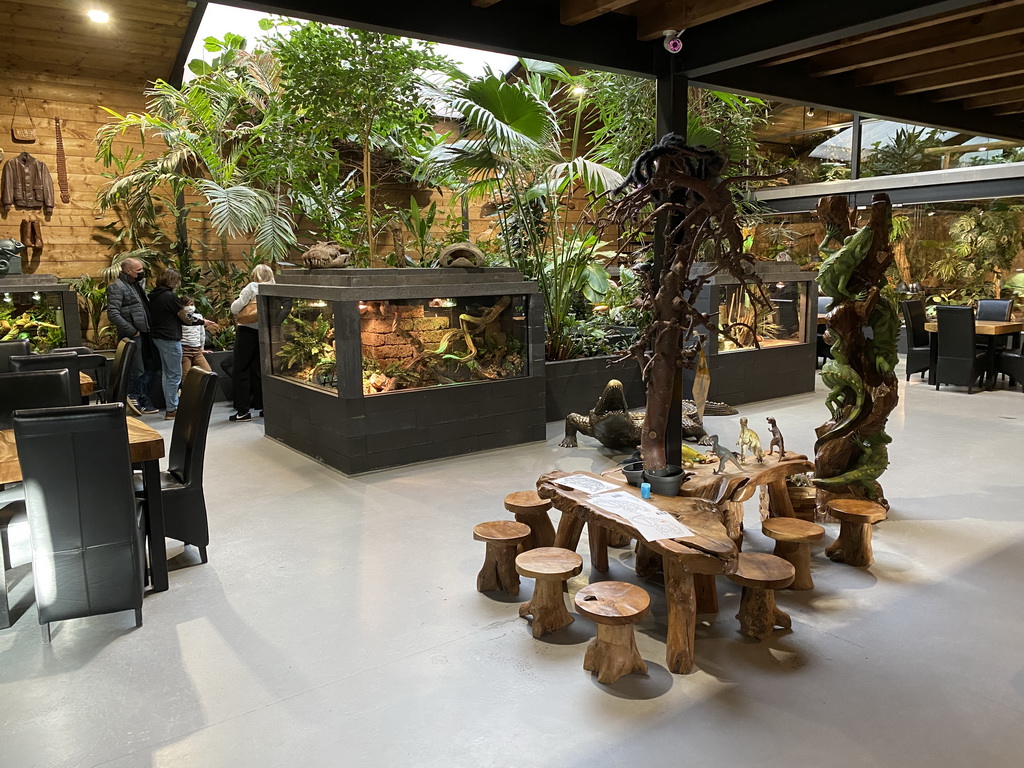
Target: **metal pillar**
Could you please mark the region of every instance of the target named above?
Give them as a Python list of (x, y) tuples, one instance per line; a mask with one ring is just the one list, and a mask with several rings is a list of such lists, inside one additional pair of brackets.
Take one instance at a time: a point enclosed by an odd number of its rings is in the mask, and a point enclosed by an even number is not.
[(855, 113), (852, 118), (851, 133), (851, 179), (856, 179), (860, 178), (860, 168), (862, 145), (862, 133), (861, 116)]

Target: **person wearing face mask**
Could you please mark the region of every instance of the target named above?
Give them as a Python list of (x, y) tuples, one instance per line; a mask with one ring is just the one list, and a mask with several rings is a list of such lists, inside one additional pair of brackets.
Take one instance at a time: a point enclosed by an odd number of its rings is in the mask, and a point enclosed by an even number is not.
[(158, 357), (150, 332), (150, 314), (147, 296), (144, 287), (144, 265), (139, 259), (129, 258), (123, 261), (119, 277), (108, 285), (106, 292), (108, 319), (115, 328), (119, 337), (133, 339), (136, 344), (136, 353), (132, 360), (127, 407), (137, 415), (158, 413), (158, 409), (153, 406), (149, 399), (149, 386), (155, 370), (159, 370)]

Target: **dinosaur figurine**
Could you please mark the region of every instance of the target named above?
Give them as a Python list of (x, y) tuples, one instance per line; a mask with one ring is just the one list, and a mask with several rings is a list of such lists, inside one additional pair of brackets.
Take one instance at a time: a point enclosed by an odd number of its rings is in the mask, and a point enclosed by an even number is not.
[(682, 445), (682, 463), (684, 467), (691, 468), (696, 464), (708, 464), (713, 463), (719, 459), (713, 454), (705, 454), (687, 445)]
[(740, 449), (739, 453), (740, 463), (744, 463), (744, 449), (749, 448), (752, 456), (757, 458), (758, 463), (763, 463), (763, 453), (761, 447), (759, 436), (753, 430), (748, 427), (748, 422), (747, 418), (740, 418), (740, 429), (739, 440), (736, 442)]
[(719, 440), (717, 435), (710, 435), (709, 438), (711, 442), (712, 449), (712, 453), (719, 458), (719, 468), (712, 473), (718, 475), (723, 474), (726, 462), (731, 461), (735, 464), (738, 470), (743, 471), (743, 468), (737, 460), (733, 452), (719, 444)]
[(769, 430), (772, 435), (770, 446), (769, 455), (773, 454), (776, 447), (779, 449), (779, 461), (785, 460), (785, 455), (784, 440), (783, 435), (778, 427), (775, 419), (768, 416), (766, 420), (769, 425)]
[(817, 279), (822, 294), (833, 297), (829, 306), (830, 310), (845, 299), (863, 300), (867, 292), (854, 294), (848, 291), (848, 283), (856, 268), (866, 256), (872, 243), (873, 233), (869, 226), (865, 226), (846, 239), (842, 247), (822, 263)]
[[(630, 412), (626, 403), (622, 382), (613, 379), (609, 381), (594, 408), (586, 415), (572, 413), (567, 416), (565, 422), (565, 435), (559, 446), (569, 448), (577, 446), (577, 432), (596, 439), (604, 446), (614, 450), (631, 449), (639, 447), (645, 415), (643, 411)], [(690, 441), (706, 443), (707, 435), (692, 401), (683, 401), (682, 428), (683, 438)], [(736, 409), (726, 404), (708, 401), (704, 411), (706, 415), (733, 415), (737, 413)]]

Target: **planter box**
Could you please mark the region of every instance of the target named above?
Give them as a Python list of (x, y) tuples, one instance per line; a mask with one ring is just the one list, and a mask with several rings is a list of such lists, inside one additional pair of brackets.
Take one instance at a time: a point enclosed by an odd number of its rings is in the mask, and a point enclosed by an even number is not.
[(564, 420), (569, 413), (587, 413), (593, 408), (609, 380), (617, 379), (623, 383), (627, 404), (632, 408), (643, 408), (646, 403), (646, 389), (641, 379), (641, 371), (635, 360), (629, 360), (622, 364), (609, 367), (609, 363), (615, 358), (611, 356), (545, 362), (545, 417), (548, 422)]

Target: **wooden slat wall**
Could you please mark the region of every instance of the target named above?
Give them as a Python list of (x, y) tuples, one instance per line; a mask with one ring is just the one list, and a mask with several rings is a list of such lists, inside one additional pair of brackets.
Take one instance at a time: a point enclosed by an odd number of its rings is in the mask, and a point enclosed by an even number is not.
[[(26, 258), (25, 271), (53, 274), (63, 277), (75, 277), (85, 274), (94, 275), (110, 262), (110, 250), (96, 239), (103, 234), (99, 228), (111, 218), (98, 219), (94, 204), (98, 190), (104, 182), (102, 164), (95, 161), (95, 132), (109, 117), (98, 105), (103, 105), (122, 113), (145, 109), (141, 87), (121, 88), (111, 81), (82, 77), (50, 78), (41, 74), (9, 70), (0, 70), (0, 148), (4, 149), (6, 161), (25, 151), (47, 164), (55, 186), (55, 209), (47, 221), (41, 211), (11, 209), (0, 221), (0, 235), (18, 238), (21, 219), (40, 219), (45, 247), (37, 254), (30, 251), (31, 259)], [(18, 92), (25, 94), (37, 132), (37, 141), (32, 144), (15, 144), (9, 131)], [(55, 115), (61, 117), (71, 199), (69, 204), (61, 204), (57, 178), (54, 120)], [(17, 126), (28, 127), (24, 106), (19, 99)]]

